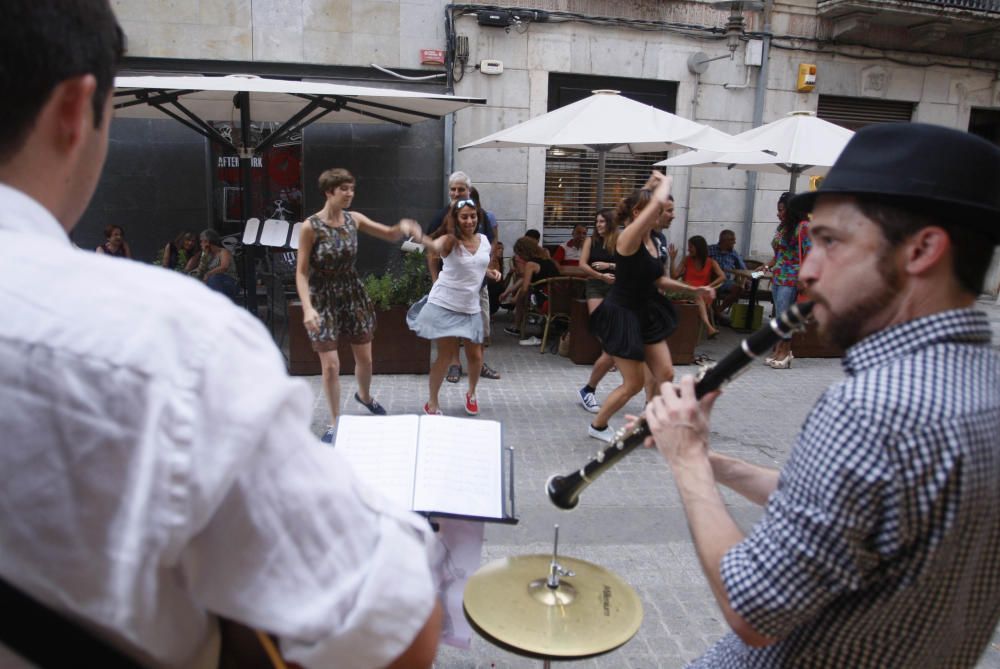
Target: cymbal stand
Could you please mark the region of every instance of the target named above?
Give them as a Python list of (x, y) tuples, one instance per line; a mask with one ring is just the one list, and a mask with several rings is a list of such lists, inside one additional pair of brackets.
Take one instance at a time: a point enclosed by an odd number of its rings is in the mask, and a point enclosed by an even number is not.
[(546, 584), (549, 589), (556, 590), (560, 585), (559, 576), (575, 576), (574, 572), (564, 569), (558, 562), (559, 524), (554, 524), (554, 541), (552, 559), (550, 564), (549, 573)]

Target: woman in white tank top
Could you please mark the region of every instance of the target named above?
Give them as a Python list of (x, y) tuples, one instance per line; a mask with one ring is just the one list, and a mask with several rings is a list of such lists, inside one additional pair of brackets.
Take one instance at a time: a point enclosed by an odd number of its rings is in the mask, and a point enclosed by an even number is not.
[(476, 232), (478, 221), (476, 204), (471, 200), (457, 200), (450, 208), (436, 238), (425, 241), (425, 248), (443, 258), (443, 268), (429, 294), (411, 307), (406, 318), (409, 326), (418, 336), (437, 341), (437, 356), (430, 370), (429, 381), (430, 398), (423, 408), (426, 414), (441, 414), (438, 395), (450, 361), (456, 358), (460, 339), (465, 339), (465, 350), (469, 366), (469, 387), (465, 397), (465, 412), (476, 416), (479, 412), (476, 389), (482, 367), (484, 334), (479, 294), (484, 275), (499, 281), (498, 271), (487, 269), (490, 257), (490, 244), (485, 236)]

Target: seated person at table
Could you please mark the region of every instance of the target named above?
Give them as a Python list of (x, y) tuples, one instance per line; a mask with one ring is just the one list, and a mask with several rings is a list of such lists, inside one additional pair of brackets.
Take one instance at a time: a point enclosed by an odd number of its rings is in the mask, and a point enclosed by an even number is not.
[(523, 271), (520, 280), (506, 289), (500, 297), (500, 303), (504, 302), (507, 296), (512, 295), (515, 306), (514, 319), (515, 326), (505, 328), (506, 333), (519, 337), (522, 345), (534, 345), (540, 343), (536, 337), (526, 338), (521, 329), (524, 323), (529, 297), (535, 298), (538, 304), (545, 299), (544, 290), (531, 287), (531, 283), (561, 275), (559, 268), (552, 260), (544, 255), (541, 248), (533, 238), (525, 236), (515, 242), (513, 254), (523, 262)]
[(585, 271), (579, 267), (582, 248), (587, 237), (587, 227), (579, 223), (573, 229), (571, 238), (559, 246), (552, 255), (552, 259), (559, 265), (562, 274), (572, 276), (587, 277)]
[(713, 306), (716, 322), (721, 322), (725, 320), (724, 312), (741, 299), (747, 292), (748, 288), (746, 280), (732, 274), (732, 270), (736, 269), (747, 270), (747, 266), (740, 254), (735, 249), (736, 236), (732, 230), (725, 229), (721, 232), (717, 243), (708, 246), (708, 257), (716, 261), (726, 275), (726, 279), (717, 290), (718, 297)]
[[(723, 283), (725, 275), (717, 262), (708, 257), (707, 243), (703, 236), (695, 235), (689, 239), (686, 257), (674, 268), (673, 279), (683, 279), (689, 286), (708, 286), (715, 288)], [(713, 298), (707, 295), (700, 295), (696, 301), (698, 306), (700, 319), (705, 326), (709, 338), (715, 337), (718, 333), (718, 329), (714, 327), (709, 316), (709, 306)]]

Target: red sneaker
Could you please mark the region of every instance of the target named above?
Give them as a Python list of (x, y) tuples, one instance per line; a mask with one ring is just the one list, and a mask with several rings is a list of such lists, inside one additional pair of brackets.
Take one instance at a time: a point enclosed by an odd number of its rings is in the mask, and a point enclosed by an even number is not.
[(478, 403), (476, 398), (466, 393), (465, 398), (465, 410), (468, 415), (474, 416), (478, 415), (479, 411)]
[(442, 411), (439, 409), (431, 411), (429, 407), (429, 403), (425, 403), (423, 410), (426, 415), (443, 415)]

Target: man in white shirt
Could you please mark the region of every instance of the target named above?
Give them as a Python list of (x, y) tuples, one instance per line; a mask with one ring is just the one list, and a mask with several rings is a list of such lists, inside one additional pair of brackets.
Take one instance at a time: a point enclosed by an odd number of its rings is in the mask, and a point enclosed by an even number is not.
[(306, 667), (429, 667), (436, 651), (440, 620), (431, 566), (436, 543), (424, 520), (369, 491), (331, 449), (322, 446), (307, 429), (313, 402), (305, 384), (291, 380), (263, 325), (192, 279), (151, 267), (75, 250), (67, 238), (95, 190), (107, 149), (113, 79), (125, 40), (106, 0), (8, 0), (4, 17), (17, 29), (0, 42), (0, 87), (15, 92), (0, 108), (0, 298), (0, 465), (6, 481), (0, 492), (0, 577), (34, 599), (69, 617), (147, 667), (210, 667), (219, 658), (218, 616), (274, 633), (285, 657)]

